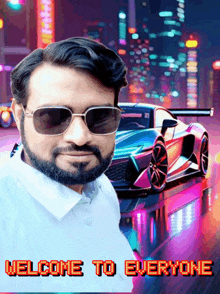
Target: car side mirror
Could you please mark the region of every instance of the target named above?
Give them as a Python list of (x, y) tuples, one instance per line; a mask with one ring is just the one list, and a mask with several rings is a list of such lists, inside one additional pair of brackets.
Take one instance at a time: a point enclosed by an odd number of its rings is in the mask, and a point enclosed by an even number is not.
[(161, 132), (163, 136), (164, 135), (167, 129), (167, 128), (171, 128), (176, 126), (177, 125), (177, 121), (173, 119), (166, 119), (163, 121), (162, 130)]

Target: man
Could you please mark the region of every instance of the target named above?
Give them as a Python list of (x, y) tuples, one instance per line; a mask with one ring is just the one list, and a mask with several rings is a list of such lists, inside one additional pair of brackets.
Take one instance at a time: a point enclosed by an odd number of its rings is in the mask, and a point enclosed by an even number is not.
[[(22, 145), (0, 172), (0, 291), (11, 292), (21, 291), (26, 292), (60, 292), (64, 291), (79, 292), (128, 292), (132, 290), (132, 279), (124, 274), (124, 262), (133, 258), (132, 251), (126, 239), (119, 229), (120, 212), (117, 196), (110, 182), (104, 174), (111, 161), (115, 145), (115, 135), (120, 119), (120, 110), (117, 106), (120, 88), (127, 85), (125, 76), (126, 72), (125, 65), (115, 53), (99, 43), (83, 38), (73, 38), (51, 44), (44, 49), (37, 49), (18, 64), (13, 70), (11, 76), (11, 85), (13, 96), (12, 109), (21, 137)], [(100, 276), (96, 271), (101, 268)]]

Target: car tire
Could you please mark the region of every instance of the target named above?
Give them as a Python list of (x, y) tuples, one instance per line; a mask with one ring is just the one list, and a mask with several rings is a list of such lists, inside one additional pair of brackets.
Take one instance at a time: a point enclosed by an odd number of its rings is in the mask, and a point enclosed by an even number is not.
[(208, 158), (209, 152), (208, 148), (209, 146), (208, 141), (208, 137), (205, 135), (204, 134), (201, 141), (200, 158), (200, 173), (203, 177), (204, 176), (207, 174), (208, 166)]
[(158, 192), (162, 191), (165, 187), (167, 178), (168, 165), (168, 161), (166, 148), (163, 142), (159, 141), (157, 141), (155, 145), (153, 150), (151, 159), (148, 170), (148, 175), (151, 186), (151, 190), (154, 192)]
[(13, 121), (13, 118), (10, 112), (7, 111), (9, 115), (9, 118), (6, 122), (2, 117), (4, 114), (4, 112), (1, 113), (0, 121), (0, 125), (4, 128), (8, 128), (12, 125)]

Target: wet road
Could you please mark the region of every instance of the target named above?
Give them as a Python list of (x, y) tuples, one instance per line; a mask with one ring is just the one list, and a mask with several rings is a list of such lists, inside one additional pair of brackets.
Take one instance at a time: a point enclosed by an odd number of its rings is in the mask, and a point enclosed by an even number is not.
[[(143, 261), (159, 260), (176, 262), (177, 261), (194, 261), (197, 266), (198, 260), (211, 260), (213, 263), (209, 270), (213, 272), (213, 276), (200, 276), (196, 270), (194, 276), (181, 274), (179, 270), (177, 275), (165, 275), (157, 276), (148, 274), (135, 276), (133, 294), (142, 293), (156, 294), (181, 293), (218, 293), (220, 284), (220, 182), (220, 134), (219, 123), (210, 119), (201, 121), (208, 131), (210, 136), (209, 155), (210, 164), (207, 176), (203, 178), (197, 175), (180, 180), (167, 186), (164, 192), (156, 194), (144, 195), (140, 197), (123, 197), (120, 201), (121, 214), (122, 216), (120, 226), (135, 253), (135, 257), (143, 266)], [(10, 151), (17, 140), (19, 136), (16, 128), (7, 129), (0, 129), (0, 151)], [(187, 267), (182, 268), (187, 274)], [(168, 273), (173, 272), (167, 268)]]
[(217, 186), (215, 181), (220, 176), (220, 169), (218, 164), (215, 168), (216, 179), (205, 179), (198, 177), (184, 181), (177, 186), (171, 188), (160, 194), (150, 195), (144, 198), (134, 199), (123, 199), (120, 204), (122, 213), (121, 228), (129, 241), (132, 248), (136, 253), (136, 258), (141, 261), (146, 260), (162, 260), (175, 262), (184, 260), (193, 261), (197, 264), (198, 260), (211, 260), (214, 262), (212, 269), (214, 276), (182, 276), (179, 272), (177, 276), (152, 276), (148, 275), (142, 276), (140, 274), (134, 278), (135, 287), (133, 293), (217, 293), (217, 286), (219, 286), (220, 262), (219, 256), (220, 248), (220, 232), (219, 227), (220, 217), (219, 210), (220, 206), (219, 195), (220, 184)]

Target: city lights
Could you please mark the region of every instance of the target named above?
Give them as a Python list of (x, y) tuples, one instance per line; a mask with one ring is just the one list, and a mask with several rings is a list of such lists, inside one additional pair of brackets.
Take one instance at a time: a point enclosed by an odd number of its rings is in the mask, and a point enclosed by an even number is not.
[(212, 66), (214, 70), (220, 70), (220, 60), (216, 60), (216, 61), (212, 63)]
[(0, 18), (0, 29), (3, 29), (4, 25), (4, 22), (2, 18)]
[(147, 5), (147, 2), (145, 1), (140, 4), (144, 7), (148, 6)]
[(126, 54), (126, 50), (122, 49), (119, 49), (118, 52), (119, 55), (125, 55)]
[(187, 80), (187, 107), (197, 107), (197, 105), (198, 93), (197, 95), (198, 89), (197, 91), (198, 84), (197, 71), (198, 73), (197, 52), (194, 50), (190, 50), (188, 51), (187, 66), (187, 71), (188, 75)]
[(157, 59), (158, 56), (156, 54), (152, 54), (148, 56), (150, 57), (148, 58), (153, 59)]
[(126, 43), (126, 35), (127, 31), (126, 22), (126, 14), (124, 12), (120, 12), (119, 15), (119, 44), (124, 45), (126, 45), (127, 41)]
[(166, 17), (173, 16), (173, 12), (169, 11), (161, 11), (160, 13), (159, 11), (159, 16), (162, 17)]
[(150, 33), (149, 36), (149, 38), (156, 38), (158, 36), (154, 33)]
[(164, 24), (171, 25), (176, 25), (176, 21), (172, 20), (164, 20)]
[(54, 25), (55, 27), (54, 20), (54, 1), (52, 0), (38, 0), (37, 3), (37, 47), (40, 48), (44, 48), (49, 44), (55, 41), (55, 30)]
[(176, 97), (180, 96), (179, 95), (178, 91), (174, 90), (171, 94), (172, 94), (172, 96), (176, 98)]
[(13, 10), (20, 10), (22, 6), (22, 4), (23, 4), (21, 0), (7, 0), (7, 5)]
[(119, 18), (122, 19), (126, 19), (126, 14), (124, 12), (120, 12), (119, 14)]
[(7, 65), (0, 64), (0, 72), (7, 71), (11, 71), (14, 67)]
[(165, 77), (166, 76), (170, 76), (171, 74), (171, 72), (164, 72)]
[(136, 33), (137, 29), (135, 28), (128, 28), (128, 32), (131, 34), (132, 34)]
[(134, 34), (132, 34), (132, 39), (138, 39), (139, 37), (140, 36), (136, 33)]
[(197, 48), (198, 46), (198, 41), (196, 40), (187, 40), (186, 43), (186, 47), (189, 48)]

